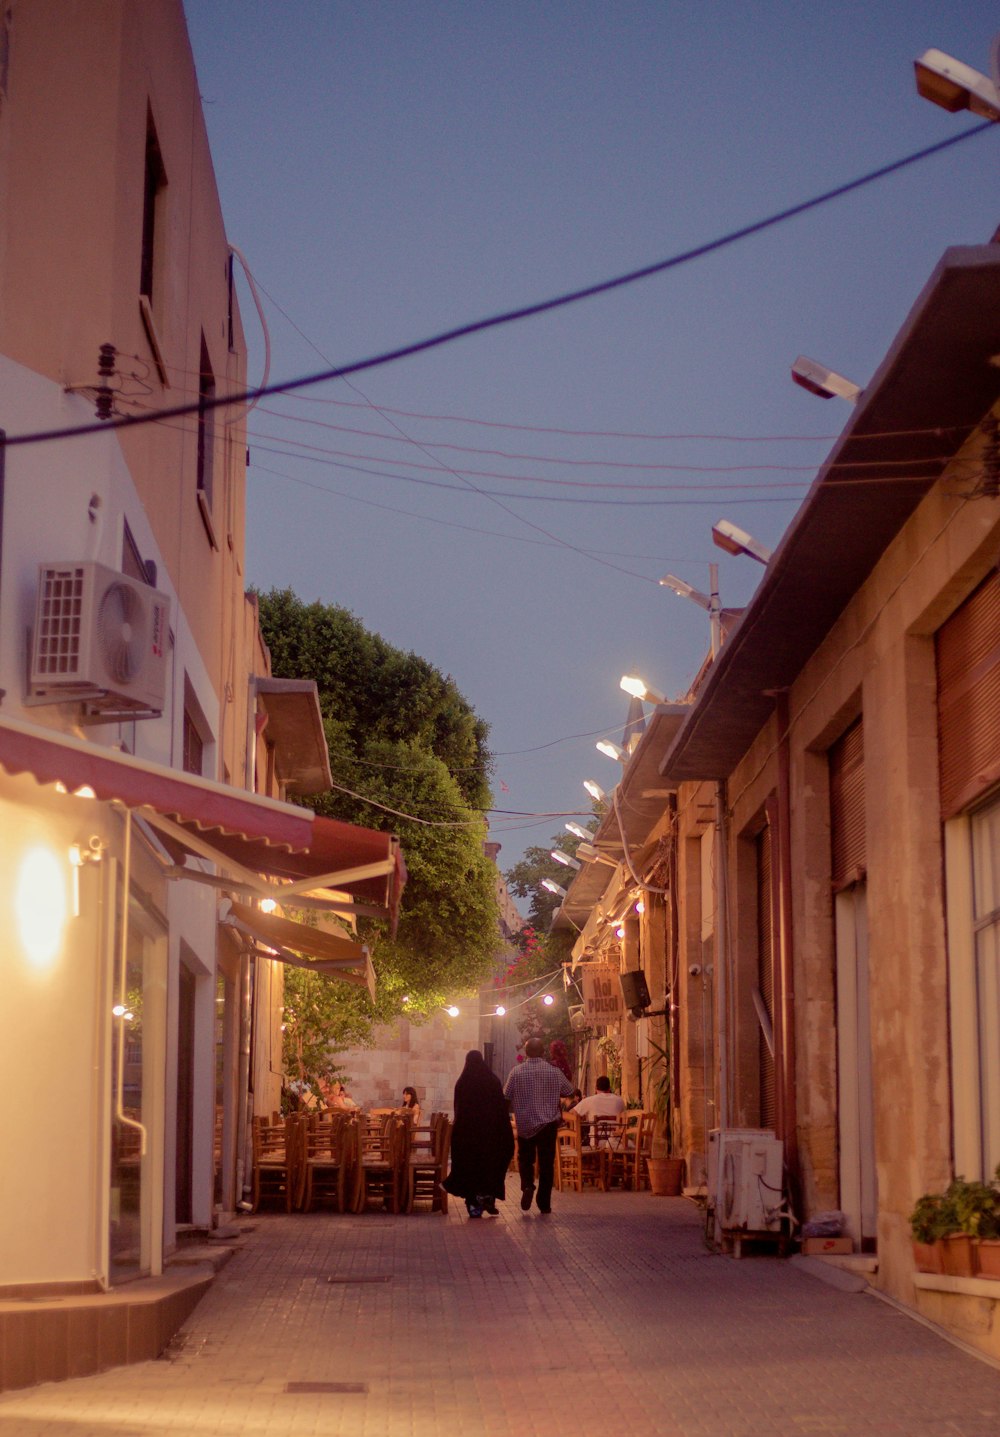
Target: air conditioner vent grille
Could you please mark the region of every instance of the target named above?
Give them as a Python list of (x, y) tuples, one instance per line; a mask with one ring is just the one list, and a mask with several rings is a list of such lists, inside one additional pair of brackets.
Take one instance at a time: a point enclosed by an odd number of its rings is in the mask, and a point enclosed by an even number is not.
[(48, 676), (70, 676), (78, 673), (80, 665), (84, 581), (84, 570), (80, 567), (46, 570), (43, 575), (35, 665), (37, 673)]

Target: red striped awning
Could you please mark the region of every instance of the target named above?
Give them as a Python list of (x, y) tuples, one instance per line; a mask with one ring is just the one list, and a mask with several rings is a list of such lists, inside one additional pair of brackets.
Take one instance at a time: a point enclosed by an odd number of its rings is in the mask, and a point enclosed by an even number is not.
[(315, 815), (311, 810), (234, 788), (21, 721), (4, 718), (0, 719), (0, 765), (11, 775), (30, 774), (41, 784), (59, 784), (70, 793), (86, 792), (100, 801), (115, 801), (156, 825), (173, 856), (182, 862), (188, 853), (218, 864), (223, 870), (239, 870), (297, 884), (301, 890), (313, 879), (318, 887), (345, 892), (390, 914), (395, 922), (406, 872), (397, 838), (391, 834)]

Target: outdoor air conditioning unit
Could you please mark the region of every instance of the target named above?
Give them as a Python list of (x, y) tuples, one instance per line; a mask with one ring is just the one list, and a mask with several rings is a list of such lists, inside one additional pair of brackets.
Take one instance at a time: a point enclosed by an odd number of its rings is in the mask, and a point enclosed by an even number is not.
[(96, 722), (157, 716), (162, 712), (166, 693), (169, 598), (140, 581), (93, 561), (40, 564), (35, 621), (31, 644), (28, 704), (49, 704), (79, 701), (84, 704), (84, 717)]
[(783, 1203), (783, 1146), (772, 1131), (758, 1129), (728, 1129), (710, 1131), (708, 1189), (718, 1227), (726, 1234), (780, 1232)]

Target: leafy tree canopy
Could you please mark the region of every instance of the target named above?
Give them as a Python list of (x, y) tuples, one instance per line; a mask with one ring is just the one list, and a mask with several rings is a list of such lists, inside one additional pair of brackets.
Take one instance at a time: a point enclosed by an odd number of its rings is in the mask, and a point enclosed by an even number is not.
[(320, 1075), (318, 1037), (337, 1048), (371, 1041), (371, 1026), (405, 1014), (418, 1018), (487, 980), (499, 943), (494, 866), (483, 852), (484, 810), (492, 803), (487, 729), (452, 682), (419, 656), (398, 650), (368, 630), (346, 609), (301, 601), (289, 589), (258, 595), (260, 621), (275, 675), (316, 680), (336, 788), (308, 800), (316, 812), (400, 835), (408, 872), (397, 935), (390, 939), (386, 925), (360, 920), (364, 938), (370, 945), (378, 983), (375, 1009), (357, 989), (308, 974), (288, 979), (302, 1020), (286, 1027), (286, 1070)]
[[(555, 835), (547, 847), (533, 846), (526, 849), (521, 860), (506, 871), (504, 876), (510, 891), (518, 897), (531, 899), (527, 922), (540, 933), (548, 933), (552, 918), (561, 901), (559, 896), (542, 887), (542, 879), (549, 878), (565, 888), (572, 877), (572, 871), (551, 857), (552, 848), (557, 848), (573, 857), (581, 840), (565, 831)], [(596, 830), (599, 822), (595, 816), (584, 825), (592, 832)]]

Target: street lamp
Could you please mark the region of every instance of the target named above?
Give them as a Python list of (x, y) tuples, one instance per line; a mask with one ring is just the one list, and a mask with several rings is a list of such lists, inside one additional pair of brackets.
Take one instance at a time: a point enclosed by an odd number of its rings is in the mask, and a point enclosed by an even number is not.
[(640, 677), (633, 675), (624, 675), (620, 681), (620, 688), (634, 697), (646, 702), (656, 705), (667, 703), (666, 699), (648, 686)]
[(595, 862), (605, 864), (614, 868), (619, 867), (616, 860), (602, 853), (592, 844), (588, 842), (581, 842), (577, 850), (577, 856), (587, 863)]
[(799, 355), (791, 365), (791, 376), (794, 382), (811, 393), (825, 399), (839, 397), (855, 404), (863, 392), (860, 387), (842, 375), (805, 356)]
[(606, 795), (603, 789), (593, 780), (588, 778), (583, 781), (583, 785), (588, 794), (598, 803), (602, 803), (606, 802)]
[(765, 566), (769, 563), (773, 551), (762, 544), (745, 531), (728, 521), (722, 519), (712, 528), (712, 538), (716, 546), (735, 556), (745, 555), (753, 558)]
[(620, 762), (625, 763), (628, 756), (623, 748), (611, 740), (607, 739), (601, 739), (594, 744), (598, 751), (607, 756)]
[(553, 880), (548, 878), (541, 879), (541, 886), (550, 892), (564, 900), (567, 896), (567, 891)]
[(587, 843), (592, 837), (591, 832), (580, 825), (572, 821), (567, 821), (564, 825), (565, 829), (574, 836)]
[(561, 849), (555, 848), (550, 851), (550, 857), (559, 863), (575, 870), (580, 870), (582, 864)]
[(920, 96), (953, 113), (966, 109), (988, 120), (1000, 122), (1000, 36), (996, 36), (991, 45), (991, 79), (938, 49), (930, 49), (914, 62), (917, 89)]
[(710, 617), (711, 653), (713, 658), (717, 655), (721, 642), (721, 607), (718, 583), (718, 564), (709, 564), (711, 592), (708, 596), (670, 573), (659, 580), (660, 585), (669, 588), (679, 596), (688, 599), (697, 604), (708, 612)]

